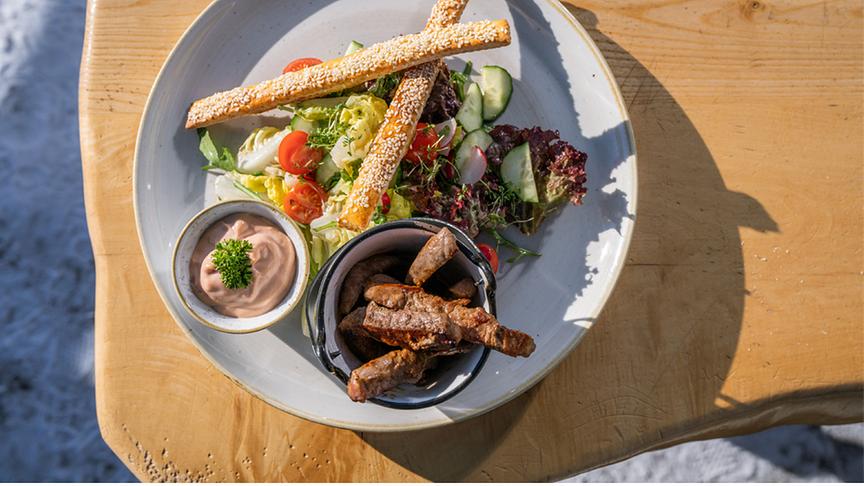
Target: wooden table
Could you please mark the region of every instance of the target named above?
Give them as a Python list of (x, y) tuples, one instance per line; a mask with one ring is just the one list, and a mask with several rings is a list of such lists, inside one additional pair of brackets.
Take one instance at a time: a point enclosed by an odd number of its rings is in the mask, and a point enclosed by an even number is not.
[(705, 0), (672, 2), (653, 0), (591, 0), (569, 7), (591, 33), (609, 61), (629, 106), (639, 150), (639, 217), (627, 266), (600, 320), (573, 353), (541, 384), (502, 408), (467, 423), (411, 434), (360, 434), (310, 423), (272, 408), (239, 388), (206, 361), (170, 318), (147, 275), (133, 221), (131, 162), (139, 118), (154, 77), (177, 39), (208, 2), (204, 0), (90, 0), (80, 82), (80, 123), (87, 212), (96, 265), (96, 393), (100, 428), (107, 443), (142, 480), (379, 481), (404, 480), (541, 480), (558, 478), (683, 441), (748, 433), (780, 424), (861, 422), (864, 384), (864, 327), (862, 323), (862, 203), (862, 94), (862, 4), (858, 1)]

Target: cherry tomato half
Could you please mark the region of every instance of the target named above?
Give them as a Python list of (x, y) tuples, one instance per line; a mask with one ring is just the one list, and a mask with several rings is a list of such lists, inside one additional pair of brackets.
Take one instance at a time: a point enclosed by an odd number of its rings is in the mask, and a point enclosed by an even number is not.
[(391, 198), (386, 192), (382, 194), (381, 214), (385, 214), (385, 215), (389, 213), (391, 206)]
[(406, 155), (405, 159), (415, 164), (433, 162), (437, 157), (437, 153), (440, 147), (435, 146), (439, 138), (434, 126), (426, 123), (418, 123), (414, 140)]
[(316, 182), (300, 179), (298, 183), (290, 189), (286, 195), (283, 207), (286, 214), (294, 220), (303, 224), (309, 224), (315, 219), (319, 217), (323, 214), (323, 209), (324, 191)]
[(308, 140), (308, 133), (298, 130), (290, 133), (284, 137), (279, 146), (278, 157), (280, 165), (286, 172), (296, 175), (306, 175), (313, 172), (324, 157), (324, 153), (322, 149), (308, 147), (306, 144)]
[(290, 72), (298, 71), (314, 65), (320, 64), (323, 62), (317, 58), (300, 58), (293, 61), (287, 65), (283, 69), (283, 74)]
[(484, 243), (479, 243), (477, 246), (489, 262), (492, 268), (494, 273), (497, 273), (499, 268), (499, 260), (498, 255), (495, 249), (489, 245)]

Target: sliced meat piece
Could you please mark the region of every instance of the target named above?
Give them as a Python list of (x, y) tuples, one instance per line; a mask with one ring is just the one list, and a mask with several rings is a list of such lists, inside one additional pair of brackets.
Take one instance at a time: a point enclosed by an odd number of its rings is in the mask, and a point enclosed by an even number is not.
[(435, 361), (434, 356), (428, 353), (419, 353), (405, 349), (400, 349), (392, 351), (357, 368), (352, 371), (347, 387), (347, 393), (353, 401), (362, 402), (379, 395), (404, 383), (417, 383), (422, 377), (424, 373)]
[(373, 337), (389, 345), (418, 351), (423, 350), (441, 350), (455, 347), (461, 340), (461, 334), (458, 328), (452, 325), (446, 314), (404, 309), (390, 309), (373, 303), (369, 304), (363, 324), (364, 330)]
[(444, 312), (456, 305), (466, 305), (471, 302), (466, 299), (458, 299), (450, 301), (426, 292), (419, 287), (401, 284), (383, 284), (367, 288), (363, 295), (367, 300), (391, 309), (402, 309), (410, 305), (412, 310), (432, 312)]
[(438, 361), (438, 357), (450, 356), (469, 352), (473, 348), (474, 344), (462, 343), (458, 346), (435, 352), (423, 351), (417, 352), (405, 349), (394, 350), (380, 357), (370, 361), (352, 371), (347, 388), (349, 396), (352, 400), (361, 402), (379, 395), (401, 384), (422, 384), (428, 377), (426, 372), (435, 367)]
[(535, 349), (535, 344), (532, 337), (525, 333), (502, 326), (495, 317), (480, 308), (467, 308), (463, 306), (456, 306), (448, 314), (450, 320), (459, 327), (464, 340), (480, 344), (510, 356), (518, 356), (527, 357), (531, 355)]
[(338, 309), (340, 317), (348, 314), (356, 304), (359, 297), (363, 291), (364, 285), (369, 278), (377, 274), (383, 273), (399, 264), (399, 257), (388, 255), (376, 255), (357, 263), (348, 273), (343, 282), (339, 297), (339, 302)]
[(379, 305), (393, 309), (400, 309), (406, 306), (409, 294), (423, 292), (420, 287), (406, 285), (405, 284), (383, 284), (366, 288), (364, 292), (364, 296), (366, 300), (374, 302)]
[(369, 288), (377, 285), (386, 284), (400, 284), (399, 280), (388, 275), (384, 274), (375, 274), (367, 279), (364, 285), (364, 292)]
[[(448, 301), (440, 297), (429, 294), (416, 287), (401, 285), (384, 284), (367, 289), (364, 296), (373, 303), (395, 310), (412, 311), (411, 318), (401, 317), (398, 325), (404, 327), (417, 325), (432, 316), (436, 316), (435, 322), (441, 321), (440, 315), (446, 316), (449, 324), (443, 332), (453, 339), (459, 338), (471, 342), (477, 343), (511, 356), (528, 356), (536, 349), (532, 338), (527, 334), (502, 326), (495, 317), (480, 308), (467, 308), (465, 300)], [(411, 334), (414, 339), (419, 339), (417, 334), (427, 330), (417, 328)], [(427, 317), (415, 317), (417, 313)], [(366, 324), (364, 320), (364, 328), (369, 329)], [(381, 337), (370, 331), (376, 337)]]
[(442, 228), (439, 232), (432, 236), (423, 246), (408, 271), (407, 283), (421, 286), (433, 274), (455, 255), (458, 250), (458, 246), (455, 238), (451, 232), (446, 228)]
[(383, 355), (392, 349), (392, 348), (377, 340), (370, 336), (362, 326), (366, 312), (366, 307), (359, 307), (342, 319), (337, 328), (342, 335), (349, 348), (355, 355), (359, 359), (364, 362), (374, 359)]
[(356, 309), (344, 317), (337, 326), (337, 329), (344, 335), (352, 335), (360, 333), (360, 334), (368, 336), (362, 328), (362, 324), (365, 317), (366, 307), (361, 307)]
[(458, 299), (467, 299), (470, 301), (477, 293), (477, 288), (473, 279), (466, 277), (447, 288), (451, 295)]

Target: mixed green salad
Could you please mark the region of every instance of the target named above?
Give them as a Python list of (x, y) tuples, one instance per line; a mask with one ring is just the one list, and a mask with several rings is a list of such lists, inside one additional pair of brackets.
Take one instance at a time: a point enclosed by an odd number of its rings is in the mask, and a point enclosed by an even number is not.
[[(515, 252), (510, 261), (539, 254), (516, 246), (501, 236), (498, 230), (516, 224), (526, 235), (534, 232), (548, 215), (569, 201), (580, 205), (585, 192), (587, 155), (560, 139), (557, 131), (492, 124), (505, 112), (513, 92), (511, 75), (500, 66), (483, 66), (477, 83), (472, 80), (473, 69), (470, 63), (461, 71), (441, 71), (419, 122), (415, 138), (375, 212), (370, 227), (390, 221), (422, 214), (448, 221), (475, 236), (484, 231), (494, 235), (496, 243)], [(341, 228), (337, 221), (363, 160), (382, 122), (401, 75), (396, 73), (331, 96), (279, 107), (291, 113), (290, 122), (284, 127), (267, 126), (253, 130), (236, 153), (214, 141), (207, 129), (199, 129), (200, 150), (209, 163), (202, 169), (216, 173), (215, 190), (218, 200), (257, 199), (279, 207), (303, 228), (309, 244), (313, 275), (336, 250), (358, 233)], [(301, 58), (285, 66), (284, 73), (322, 62), (315, 58)], [(497, 272), (498, 252), (490, 245), (480, 245)], [(353, 41), (348, 53), (363, 47)]]

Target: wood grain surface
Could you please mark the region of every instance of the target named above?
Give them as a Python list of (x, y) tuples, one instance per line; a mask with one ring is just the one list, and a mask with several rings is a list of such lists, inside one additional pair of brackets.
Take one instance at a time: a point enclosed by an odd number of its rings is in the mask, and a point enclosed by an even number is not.
[(548, 378), (521, 397), (481, 418), (435, 430), (405, 434), (360, 434), (310, 423), (274, 409), (240, 389), (206, 361), (170, 318), (149, 279), (136, 234), (132, 204), (132, 157), (139, 118), (154, 78), (176, 40), (208, 2), (204, 0), (90, 0), (80, 79), (80, 127), (87, 214), (96, 265), (96, 389), (99, 423), (106, 442), (142, 480), (377, 481), (406, 480), (550, 480), (683, 441), (746, 433), (786, 423), (837, 423), (863, 420), (864, 366), (862, 208), (864, 204), (862, 138), (862, 32), (864, 12), (861, 1), (753, 0), (590, 0), (567, 6), (589, 31), (609, 61), (629, 106), (639, 151), (639, 216), (627, 265), (603, 315), (573, 353)]

